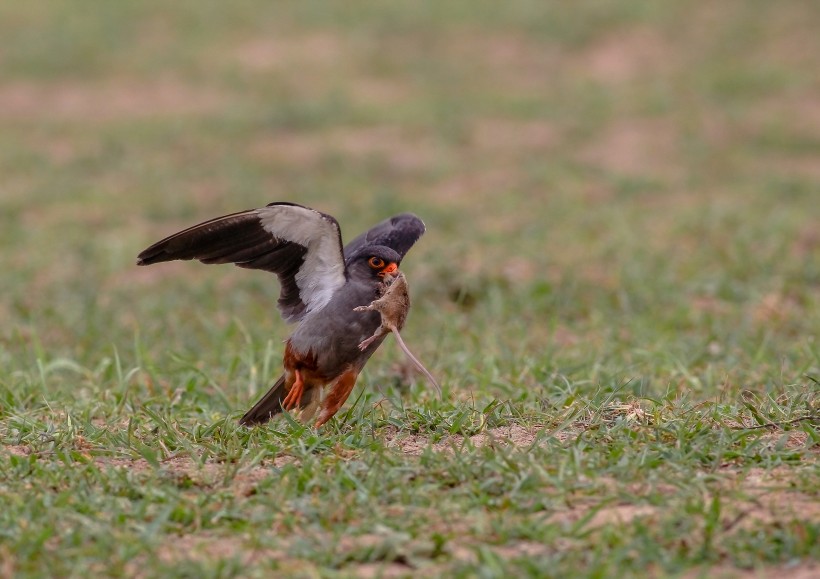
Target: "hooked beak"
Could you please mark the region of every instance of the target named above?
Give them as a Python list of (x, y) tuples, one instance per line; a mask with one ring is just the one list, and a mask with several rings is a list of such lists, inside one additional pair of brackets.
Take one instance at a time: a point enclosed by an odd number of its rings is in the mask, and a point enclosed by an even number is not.
[(398, 266), (395, 262), (391, 262), (379, 271), (378, 275), (383, 278), (387, 276), (392, 277), (397, 274), (398, 270)]

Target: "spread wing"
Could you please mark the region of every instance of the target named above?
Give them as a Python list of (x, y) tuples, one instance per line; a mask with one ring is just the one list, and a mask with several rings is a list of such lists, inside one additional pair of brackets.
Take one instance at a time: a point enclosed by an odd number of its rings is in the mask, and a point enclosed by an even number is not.
[(148, 265), (166, 261), (195, 259), (207, 264), (235, 263), (239, 267), (264, 270), (277, 274), (281, 287), (278, 305), (284, 319), (289, 322), (299, 321), (306, 313), (324, 308), (335, 292), (346, 283), (346, 269), (342, 251), (342, 241), (338, 222), (331, 216), (303, 206), (289, 203), (273, 203), (265, 207), (239, 212), (210, 220), (175, 234), (154, 244), (139, 254), (137, 265)]
[(386, 246), (394, 250), (403, 257), (424, 233), (426, 229), (422, 220), (411, 213), (404, 213), (386, 219), (354, 239), (344, 247), (344, 257), (347, 262), (365, 247), (376, 245)]

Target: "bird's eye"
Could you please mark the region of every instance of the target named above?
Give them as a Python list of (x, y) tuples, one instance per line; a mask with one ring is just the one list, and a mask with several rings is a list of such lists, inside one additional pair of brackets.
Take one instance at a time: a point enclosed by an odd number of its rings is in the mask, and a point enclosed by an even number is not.
[(384, 260), (380, 258), (376, 257), (371, 257), (368, 262), (371, 268), (376, 269), (381, 269), (385, 264)]

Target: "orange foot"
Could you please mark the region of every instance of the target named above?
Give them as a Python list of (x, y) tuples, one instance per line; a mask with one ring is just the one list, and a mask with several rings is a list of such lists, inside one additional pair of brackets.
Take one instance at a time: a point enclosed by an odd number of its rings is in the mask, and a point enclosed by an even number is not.
[(296, 369), (295, 374), (295, 380), (289, 391), (288, 395), (283, 399), (282, 404), (283, 408), (287, 410), (292, 410), (300, 405), (302, 396), (304, 392), (304, 383), (300, 371)]

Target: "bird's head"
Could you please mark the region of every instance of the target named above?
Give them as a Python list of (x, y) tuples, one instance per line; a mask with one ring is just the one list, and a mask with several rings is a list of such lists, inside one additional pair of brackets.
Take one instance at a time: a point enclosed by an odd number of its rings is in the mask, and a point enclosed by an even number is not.
[(401, 260), (401, 255), (391, 248), (384, 246), (375, 245), (365, 247), (356, 253), (349, 261), (349, 268), (352, 274), (358, 277), (382, 281), (389, 281), (399, 273), (399, 267)]

